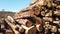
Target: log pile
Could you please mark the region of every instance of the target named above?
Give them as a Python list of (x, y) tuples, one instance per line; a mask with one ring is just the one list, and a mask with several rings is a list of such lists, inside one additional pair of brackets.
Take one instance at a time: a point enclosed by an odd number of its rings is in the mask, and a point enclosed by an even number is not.
[(54, 0), (34, 0), (31, 4), (30, 2), (30, 6), (18, 12), (16, 12), (16, 13), (13, 17), (9, 16), (5, 19), (6, 23), (9, 25), (11, 30), (12, 30), (13, 34), (59, 34), (60, 32), (60, 17), (59, 19), (60, 15), (60, 1)]

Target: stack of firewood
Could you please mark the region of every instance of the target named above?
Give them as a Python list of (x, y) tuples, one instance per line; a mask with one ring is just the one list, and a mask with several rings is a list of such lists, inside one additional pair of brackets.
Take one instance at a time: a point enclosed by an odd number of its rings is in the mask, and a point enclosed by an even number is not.
[[(54, 0), (34, 0), (31, 4), (30, 2), (30, 6), (18, 12), (16, 12), (16, 13), (13, 17), (9, 16), (5, 19), (6, 23), (10, 26), (11, 29), (14, 34), (59, 34), (60, 32), (60, 17), (59, 19), (60, 15), (60, 1)], [(8, 30), (7, 29), (7, 31), (8, 31)]]

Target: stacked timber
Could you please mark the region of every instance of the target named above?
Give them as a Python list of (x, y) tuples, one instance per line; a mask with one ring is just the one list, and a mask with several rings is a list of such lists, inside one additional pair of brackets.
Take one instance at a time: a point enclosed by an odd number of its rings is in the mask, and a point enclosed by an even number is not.
[[(16, 14), (12, 17), (11, 16), (8, 16), (5, 20), (7, 24), (9, 25), (12, 31), (11, 32), (13, 32), (14, 34), (59, 34), (60, 33), (60, 18), (59, 17), (60, 17), (60, 1), (57, 1), (57, 0), (34, 0), (32, 3), (30, 3), (30, 6), (18, 12), (16, 12)], [(10, 29), (9, 32), (10, 32)], [(8, 31), (8, 30), (7, 30)], [(7, 34), (7, 33), (6, 33)]]

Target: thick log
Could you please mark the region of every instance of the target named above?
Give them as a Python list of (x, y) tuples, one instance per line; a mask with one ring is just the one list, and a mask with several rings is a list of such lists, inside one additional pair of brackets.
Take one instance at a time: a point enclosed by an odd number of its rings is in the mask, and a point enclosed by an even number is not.
[(15, 30), (16, 27), (14, 27), (16, 26), (11, 23), (6, 19), (5, 20), (12, 29), (13, 30), (15, 34), (20, 34), (19, 31)]

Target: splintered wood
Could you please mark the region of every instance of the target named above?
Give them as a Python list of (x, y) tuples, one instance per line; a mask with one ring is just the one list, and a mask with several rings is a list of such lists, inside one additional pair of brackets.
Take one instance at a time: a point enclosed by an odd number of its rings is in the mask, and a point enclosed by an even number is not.
[[(31, 2), (29, 7), (27, 7), (26, 8), (20, 11), (15, 13), (15, 15), (12, 18), (11, 16), (8, 16), (7, 18), (6, 17), (4, 21), (6, 21), (5, 23), (7, 23), (5, 25), (8, 24), (9, 25), (9, 28), (8, 29), (10, 29), (13, 32), (13, 34), (60, 34), (60, 1), (57, 1), (57, 0), (34, 0), (33, 2)], [(0, 23), (1, 24), (1, 32), (6, 33), (6, 34), (10, 34), (10, 31), (8, 30), (7, 33), (5, 32), (7, 30), (7, 28), (6, 28), (7, 26), (6, 27), (2, 23)], [(2, 30), (4, 30), (4, 32)], [(1, 34), (3, 34), (1, 33)], [(1, 21), (0, 21), (1, 22)], [(9, 32), (8, 32), (9, 31)]]

